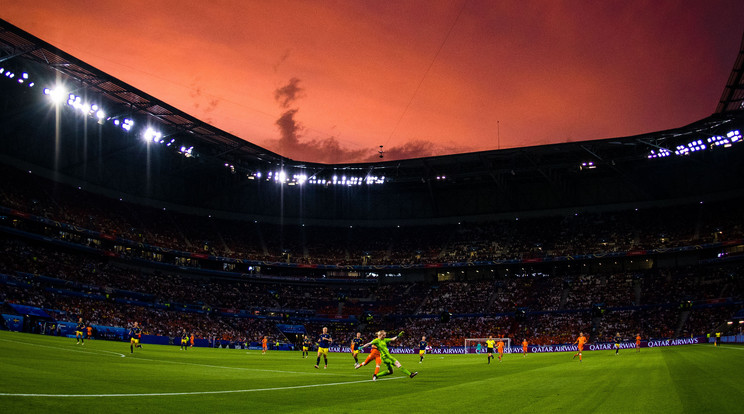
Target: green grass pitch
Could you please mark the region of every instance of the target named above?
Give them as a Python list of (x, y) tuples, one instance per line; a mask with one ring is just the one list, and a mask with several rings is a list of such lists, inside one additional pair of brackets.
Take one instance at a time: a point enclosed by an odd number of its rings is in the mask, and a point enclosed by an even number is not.
[(729, 345), (716, 348), (708, 344), (622, 351), (618, 357), (611, 351), (586, 351), (582, 364), (569, 353), (509, 355), (488, 365), (484, 355), (428, 355), (420, 365), (416, 354), (398, 356), (402, 365), (420, 374), (412, 380), (399, 372), (372, 383), (373, 365), (354, 370), (350, 354), (330, 354), (328, 369), (314, 369), (315, 355), (302, 360), (300, 352), (269, 351), (265, 356), (259, 351), (196, 348), (181, 352), (178, 346), (145, 345), (130, 356), (128, 343), (90, 340), (80, 347), (71, 339), (0, 331), (0, 406), (7, 412), (164, 412), (290, 412), (294, 413), (397, 412), (407, 413), (472, 411), (617, 413), (622, 412), (740, 412), (744, 398), (744, 347)]

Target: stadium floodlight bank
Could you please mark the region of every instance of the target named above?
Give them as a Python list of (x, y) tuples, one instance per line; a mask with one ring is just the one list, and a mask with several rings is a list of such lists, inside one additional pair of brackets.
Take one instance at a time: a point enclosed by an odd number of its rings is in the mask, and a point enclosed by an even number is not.
[[(476, 353), (478, 344), (482, 344), (481, 345), (480, 353), (485, 353), (487, 349), (486, 346), (487, 337), (483, 338), (466, 338), (464, 344), (465, 349), (465, 353)], [(504, 342), (505, 348), (504, 346), (505, 352), (510, 349), (511, 345), (512, 345), (511, 338), (493, 338), (498, 345), (499, 340), (500, 341)]]

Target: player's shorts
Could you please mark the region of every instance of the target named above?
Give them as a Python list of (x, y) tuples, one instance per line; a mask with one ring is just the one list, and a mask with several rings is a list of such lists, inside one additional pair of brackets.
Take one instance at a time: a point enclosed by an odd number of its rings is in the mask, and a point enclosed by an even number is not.
[(320, 347), (319, 346), (318, 351), (319, 354), (328, 355), (329, 349), (330, 348), (324, 348)]
[(137, 338), (130, 338), (130, 343), (137, 344), (139, 344), (139, 339)]
[(615, 343), (615, 348), (619, 348), (620, 346), (620, 344), (619, 343)]
[(523, 347), (523, 351), (525, 354), (528, 350), (528, 348), (527, 347)]
[(304, 352), (308, 351), (308, 347), (304, 346), (302, 348), (303, 353)]
[(382, 362), (390, 368), (397, 362), (398, 362), (397, 359), (396, 359), (391, 356), (382, 356), (381, 358)]
[(186, 345), (188, 342), (188, 340), (184, 339), (181, 340), (181, 345)]
[(82, 336), (83, 334), (83, 332), (81, 331), (75, 331), (77, 337), (78, 336)]
[(424, 350), (420, 350), (419, 353), (420, 356), (422, 356), (427, 352)]
[(498, 353), (501, 354), (505, 353), (504, 352), (503, 347), (502, 349), (498, 349)]
[(583, 351), (584, 345), (582, 344), (583, 345), (579, 345), (578, 348), (579, 351)]
[(636, 343), (636, 347), (640, 347), (640, 343), (641, 344), (638, 340)]
[(489, 348), (491, 347), (487, 348), (487, 353), (493, 353), (493, 348)]

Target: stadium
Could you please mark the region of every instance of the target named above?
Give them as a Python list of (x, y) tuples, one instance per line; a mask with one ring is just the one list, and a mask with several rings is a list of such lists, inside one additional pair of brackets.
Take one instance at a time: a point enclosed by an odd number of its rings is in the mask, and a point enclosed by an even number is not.
[[(294, 160), (242, 139), (194, 117), (98, 69), (4, 20), (0, 20), (0, 239), (0, 350), (3, 362), (0, 402), (11, 410), (58, 411), (201, 411), (232, 412), (249, 408), (285, 412), (431, 412), (488, 408), (530, 413), (578, 408), (587, 411), (681, 412), (708, 409), (734, 413), (742, 402), (744, 283), (744, 41), (713, 114), (685, 126), (633, 136), (378, 162), (329, 164)], [(366, 344), (382, 329), (395, 338), (388, 351), (399, 361), (391, 375), (372, 378), (374, 367), (355, 367), (370, 351), (352, 357), (350, 346), (358, 331)], [(489, 335), (507, 344), (497, 361), (484, 356)], [(589, 339), (581, 356), (576, 344), (581, 332)], [(326, 326), (333, 340), (325, 345), (317, 339)], [(311, 339), (309, 356), (301, 352), (305, 335)], [(331, 350), (324, 365), (318, 347)], [(142, 327), (132, 346), (134, 322)]]

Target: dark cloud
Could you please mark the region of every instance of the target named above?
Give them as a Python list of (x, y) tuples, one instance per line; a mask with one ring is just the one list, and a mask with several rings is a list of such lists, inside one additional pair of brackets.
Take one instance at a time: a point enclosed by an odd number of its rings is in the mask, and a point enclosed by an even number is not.
[(279, 66), (281, 66), (288, 58), (290, 54), (290, 49), (286, 49), (285, 51), (276, 63), (272, 66), (275, 74), (278, 70)]
[(292, 78), (287, 85), (278, 88), (275, 92), (275, 98), (282, 108), (288, 108), (275, 122), (280, 132), (280, 138), (276, 141), (270, 143), (269, 147), (275, 147), (278, 153), (289, 158), (302, 161), (311, 161), (325, 163), (339, 163), (372, 162), (423, 157), (446, 153), (468, 152), (472, 149), (453, 145), (440, 145), (427, 140), (412, 140), (401, 145), (384, 148), (384, 159), (379, 159), (378, 148), (362, 149), (353, 149), (345, 148), (335, 136), (323, 138), (303, 139), (304, 126), (297, 120), (298, 108), (289, 108), (301, 95), (305, 91), (299, 86), (300, 80), (296, 78)]
[[(384, 146), (384, 159), (389, 161), (394, 160), (416, 158), (432, 156), (444, 154), (450, 154), (468, 152), (473, 150), (468, 147), (452, 145), (442, 145), (426, 140), (422, 140), (418, 139), (409, 141), (401, 145), (388, 148)], [(379, 155), (365, 157), (364, 162), (371, 162), (380, 161)]]
[(279, 103), (281, 107), (285, 109), (290, 107), (296, 100), (304, 96), (304, 90), (299, 85), (301, 79), (295, 78), (291, 78), (288, 84), (277, 89), (274, 94), (275, 100)]

